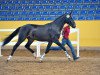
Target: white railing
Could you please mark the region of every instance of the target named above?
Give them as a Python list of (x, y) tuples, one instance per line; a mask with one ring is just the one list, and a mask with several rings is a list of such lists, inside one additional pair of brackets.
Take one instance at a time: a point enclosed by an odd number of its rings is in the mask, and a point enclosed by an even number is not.
[[(79, 58), (79, 29), (77, 28), (75, 29), (71, 29), (70, 33), (74, 33), (77, 32), (77, 40), (76, 41), (72, 41), (71, 40), (72, 44), (76, 44), (77, 46), (77, 55)], [(37, 52), (35, 53), (37, 53), (37, 57), (40, 57), (41, 53), (40, 55), (40, 50), (41, 44), (47, 44), (49, 42), (47, 42), (36, 41), (32, 43), (32, 45), (36, 45)], [(16, 42), (12, 42), (17, 39), (18, 39), (18, 36), (15, 37), (11, 40), (12, 41), (7, 44), (8, 46), (12, 46), (12, 45), (16, 44)], [(16, 29), (0, 29), (0, 32), (12, 32)], [(1, 46), (3, 42), (0, 42), (0, 56), (2, 56), (1, 51)], [(23, 42), (21, 45), (25, 45), (27, 42)]]

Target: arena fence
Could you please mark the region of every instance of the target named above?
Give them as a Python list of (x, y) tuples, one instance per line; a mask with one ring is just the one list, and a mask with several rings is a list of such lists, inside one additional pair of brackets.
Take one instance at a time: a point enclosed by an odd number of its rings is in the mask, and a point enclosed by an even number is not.
[[(70, 33), (74, 33), (77, 32), (77, 36), (76, 34), (77, 38), (77, 40), (76, 41), (72, 41), (71, 40), (72, 44), (76, 44), (77, 46), (77, 55), (79, 58), (79, 29), (77, 28), (75, 29), (71, 29)], [(48, 42), (34, 41), (36, 42), (34, 42), (31, 44), (36, 46), (37, 53), (36, 51), (37, 54), (37, 57), (40, 57), (41, 56), (40, 52), (40, 48), (42, 44), (48, 44)], [(12, 45), (16, 44), (16, 42), (12, 42), (17, 39), (18, 39), (18, 36), (14, 37), (11, 41), (11, 42), (8, 43), (7, 46), (14, 46)], [(0, 29), (0, 32), (12, 32), (16, 29)], [(0, 42), (0, 56), (2, 56), (1, 49), (3, 48), (1, 46), (3, 42)], [(24, 45), (28, 42), (24, 42), (20, 45)], [(62, 37), (62, 36), (61, 35), (61, 37)]]

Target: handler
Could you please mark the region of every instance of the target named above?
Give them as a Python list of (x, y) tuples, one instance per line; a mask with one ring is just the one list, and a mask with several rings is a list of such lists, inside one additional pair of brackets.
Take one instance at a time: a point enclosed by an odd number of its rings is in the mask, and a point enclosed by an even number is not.
[[(63, 28), (62, 33), (63, 37), (62, 40), (62, 45), (65, 46), (67, 44), (69, 47), (71, 51), (73, 58), (74, 61), (76, 61), (79, 57), (76, 56), (74, 48), (70, 40), (69, 39), (70, 27), (67, 23), (66, 23)], [(62, 48), (60, 47), (50, 47), (50, 50), (62, 50)]]

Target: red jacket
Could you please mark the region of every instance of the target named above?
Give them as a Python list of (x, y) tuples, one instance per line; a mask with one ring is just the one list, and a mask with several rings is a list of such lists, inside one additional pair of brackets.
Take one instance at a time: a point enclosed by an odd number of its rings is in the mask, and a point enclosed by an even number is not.
[(62, 34), (63, 32), (63, 36), (66, 40), (67, 39), (69, 38), (70, 28), (71, 27), (67, 26), (64, 28)]

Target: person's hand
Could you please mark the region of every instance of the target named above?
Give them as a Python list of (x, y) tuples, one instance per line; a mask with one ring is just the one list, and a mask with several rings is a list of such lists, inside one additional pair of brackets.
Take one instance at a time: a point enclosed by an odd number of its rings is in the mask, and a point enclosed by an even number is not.
[(64, 29), (67, 25), (68, 26), (67, 22), (66, 25), (65, 23), (63, 27)]

